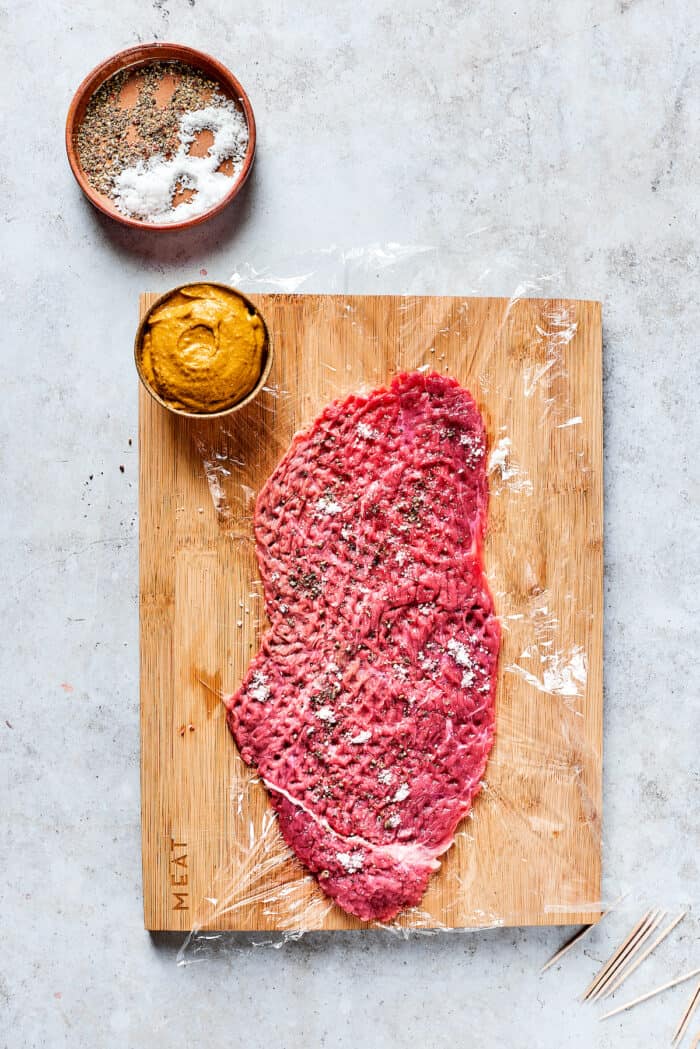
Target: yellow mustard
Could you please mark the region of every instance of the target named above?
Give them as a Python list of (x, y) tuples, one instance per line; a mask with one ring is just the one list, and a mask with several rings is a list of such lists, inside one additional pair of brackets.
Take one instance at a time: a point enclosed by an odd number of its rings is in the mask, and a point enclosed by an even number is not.
[(188, 286), (174, 293), (150, 314), (142, 336), (140, 358), (142, 372), (147, 382), (163, 401), (177, 409), (202, 414), (219, 412), (232, 407), (246, 397), (256, 385), (263, 369), (266, 334), (262, 319), (237, 293), (205, 283)]

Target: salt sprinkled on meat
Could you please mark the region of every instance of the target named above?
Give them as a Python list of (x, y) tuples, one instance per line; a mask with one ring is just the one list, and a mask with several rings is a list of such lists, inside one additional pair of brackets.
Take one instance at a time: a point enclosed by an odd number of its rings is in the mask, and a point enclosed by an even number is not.
[(325, 706), (316, 711), (316, 717), (320, 720), (331, 725), (335, 724), (337, 720), (335, 713), (330, 707)]
[(430, 659), (424, 652), (419, 652), (416, 656), (417, 661), (427, 675), (433, 675), (438, 668), (438, 661), (434, 659)]
[(357, 873), (363, 869), (364, 859), (362, 852), (355, 851), (351, 853), (346, 853), (340, 852), (336, 853), (336, 859), (344, 868), (349, 874), (353, 874)]
[(403, 783), (398, 789), (394, 795), (392, 801), (397, 803), (406, 800), (410, 795), (410, 789), (408, 783)]
[(469, 650), (465, 644), (452, 638), (447, 645), (447, 650), (458, 665), (464, 669), (461, 682), (463, 688), (467, 688), (472, 685), (476, 678), (475, 667)]
[(351, 744), (358, 745), (363, 744), (369, 741), (372, 738), (372, 734), (370, 730), (365, 730), (358, 733), (353, 737), (351, 737), (349, 741)]
[(363, 422), (360, 422), (357, 427), (357, 432), (360, 437), (364, 439), (377, 439), (379, 436), (379, 432)]
[(467, 647), (462, 642), (458, 642), (456, 639), (451, 639), (447, 645), (447, 650), (459, 666), (468, 667), (471, 665), (471, 656)]
[(321, 497), (316, 503), (316, 513), (328, 516), (337, 514), (342, 512), (342, 506), (329, 494)]
[(264, 673), (260, 671), (255, 671), (252, 677), (252, 687), (248, 688), (249, 696), (258, 702), (263, 703), (267, 702), (270, 698), (271, 692)]
[(382, 769), (378, 774), (377, 778), (379, 783), (385, 785), (390, 785), (393, 781), (394, 777), (392, 772), (387, 769)]
[(465, 448), (467, 465), (473, 467), (484, 457), (485, 451), (483, 443), (470, 434), (461, 433), (459, 442), (462, 447)]

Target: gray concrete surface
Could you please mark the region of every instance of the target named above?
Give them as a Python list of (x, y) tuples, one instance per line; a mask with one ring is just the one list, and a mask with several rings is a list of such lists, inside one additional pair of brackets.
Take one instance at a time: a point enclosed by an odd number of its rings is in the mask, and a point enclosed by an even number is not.
[[(698, 414), (698, 19), (692, 0), (574, 0), (374, 3), (193, 0), (82, 0), (75, 4), (18, 0), (2, 8), (4, 161), (2, 173), (3, 256), (2, 567), (2, 914), (0, 1046), (29, 1047), (318, 1046), (634, 1047), (665, 1043), (692, 988), (689, 984), (604, 1025), (574, 999), (605, 954), (646, 904), (692, 908), (678, 934), (628, 984), (634, 993), (698, 963)], [(511, 293), (520, 281), (551, 275), (548, 288), (605, 303), (606, 511), (606, 739), (604, 849), (606, 896), (628, 888), (629, 899), (562, 968), (538, 978), (537, 969), (564, 937), (565, 930), (496, 930), (399, 941), (381, 934), (312, 936), (274, 951), (241, 938), (197, 965), (176, 968), (177, 937), (148, 938), (141, 926), (138, 800), (136, 381), (130, 357), (138, 290), (164, 288), (200, 273), (224, 280), (247, 264), (289, 274), (301, 249), (389, 242), (436, 245), (445, 261), (437, 290)], [(236, 72), (250, 93), (259, 123), (259, 157), (246, 195), (220, 219), (188, 235), (141, 236), (116, 228), (83, 201), (63, 157), (63, 121), (73, 90), (92, 65), (121, 47), (152, 38), (190, 43), (216, 54)], [(343, 275), (348, 290), (403, 291), (401, 272), (375, 264)]]

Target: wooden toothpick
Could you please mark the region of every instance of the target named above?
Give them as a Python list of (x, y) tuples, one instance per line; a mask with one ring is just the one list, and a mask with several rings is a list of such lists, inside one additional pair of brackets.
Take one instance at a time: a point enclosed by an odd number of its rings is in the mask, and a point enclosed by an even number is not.
[(685, 917), (688, 912), (682, 912), (679, 916), (674, 919), (660, 934), (641, 956), (635, 960), (633, 964), (623, 971), (612, 984), (608, 987), (603, 995), (605, 999), (615, 992), (642, 963), (648, 957)]
[(572, 949), (575, 944), (588, 935), (596, 925), (592, 924), (583, 927), (575, 933), (573, 937), (562, 946), (545, 964), (540, 970), (540, 974), (544, 973), (551, 967), (570, 950)]
[(641, 996), (599, 1017), (601, 1021), (611, 1017), (629, 1009), (663, 992), (700, 974), (700, 968), (696, 968)]
[(687, 1008), (678, 1025), (672, 1039), (672, 1045), (678, 1045), (682, 1039), (696, 1009), (700, 1001), (700, 984), (699, 982), (691, 998)]
[(581, 999), (584, 1001), (589, 999), (602, 979), (607, 975), (610, 970), (617, 962), (630, 943), (635, 941), (642, 932), (649, 920), (652, 913), (649, 910), (635, 926), (623, 942), (609, 958), (598, 971), (589, 985), (584, 992)]
[(638, 938), (630, 944), (620, 956), (617, 963), (612, 967), (608, 973), (599, 983), (595, 991), (591, 996), (591, 1000), (596, 1001), (604, 995), (611, 981), (615, 979), (625, 968), (643, 946), (662, 921), (668, 915), (666, 911), (659, 910), (653, 913), (649, 922)]

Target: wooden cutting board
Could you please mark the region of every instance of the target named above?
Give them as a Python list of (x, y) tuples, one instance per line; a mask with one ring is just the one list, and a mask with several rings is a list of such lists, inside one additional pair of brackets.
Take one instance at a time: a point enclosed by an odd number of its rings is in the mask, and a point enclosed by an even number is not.
[[(601, 862), (602, 700), (602, 484), (601, 307), (595, 302), (430, 297), (264, 295), (253, 297), (268, 323), (276, 355), (268, 393), (229, 419), (196, 424), (165, 412), (140, 388), (140, 573), (143, 874), (146, 928), (154, 930), (187, 930), (195, 923), (218, 929), (359, 928), (364, 924), (325, 904), (316, 885), (294, 861), (266, 874), (249, 903), (248, 835), (264, 818), (268, 807), (263, 787), (250, 786), (239, 805), (239, 786), (249, 778), (226, 726), (220, 696), (237, 688), (264, 629), (260, 586), (249, 531), (253, 498), (297, 431), (338, 394), (383, 383), (400, 370), (426, 366), (456, 376), (481, 406), (492, 446), (503, 453), (492, 474), (486, 568), (504, 629), (497, 698), (497, 734), (482, 793), (424, 897), (422, 922), (426, 927), (585, 923), (599, 917)], [(284, 875), (297, 911), (273, 903)], [(197, 443), (210, 462), (210, 487)], [(142, 314), (156, 296), (141, 296)]]

